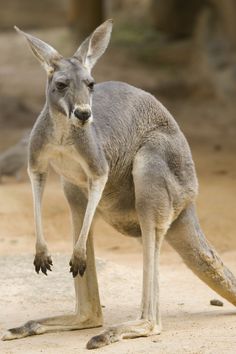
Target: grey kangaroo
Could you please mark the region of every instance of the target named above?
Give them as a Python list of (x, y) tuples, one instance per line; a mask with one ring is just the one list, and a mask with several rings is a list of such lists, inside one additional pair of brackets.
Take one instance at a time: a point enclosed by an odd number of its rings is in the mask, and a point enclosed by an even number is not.
[(88, 349), (97, 348), (123, 339), (159, 334), (161, 330), (159, 295), (159, 258), (161, 245), (164, 238), (175, 248), (189, 267), (214, 290), (236, 306), (236, 278), (223, 264), (217, 253), (208, 243), (200, 228), (195, 208), (195, 202), (198, 186), (195, 170), (188, 144), (177, 124), (166, 108), (149, 93), (121, 82), (107, 82), (95, 85), (91, 70), (99, 57), (104, 53), (110, 38), (113, 23), (110, 19), (96, 29), (82, 44), (73, 56), (68, 59), (62, 57), (55, 49), (38, 39), (17, 29), (27, 40), (32, 50), (47, 71), (46, 103), (32, 131), (30, 140), (29, 171), (33, 191), (36, 232), (36, 253), (34, 263), (36, 272), (51, 270), (52, 262), (43, 233), (41, 221), (41, 201), (49, 164), (62, 176), (64, 191), (71, 210), (73, 229), (74, 248), (70, 263), (70, 269), (74, 278), (76, 294), (76, 309), (74, 314), (45, 318), (28, 322), (21, 327), (10, 329), (2, 339), (8, 340), (55, 331), (74, 330), (102, 326), (102, 316), (96, 275), (92, 234), (93, 224), (96, 217), (100, 216), (117, 230), (126, 235), (143, 239), (143, 282), (141, 307), (138, 319), (113, 326), (106, 329), (100, 334), (90, 339), (87, 345)]

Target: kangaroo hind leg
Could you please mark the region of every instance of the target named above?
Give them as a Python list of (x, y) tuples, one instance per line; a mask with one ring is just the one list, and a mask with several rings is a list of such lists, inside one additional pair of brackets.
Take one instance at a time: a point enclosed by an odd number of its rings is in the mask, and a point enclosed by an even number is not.
[(143, 254), (143, 281), (141, 307), (139, 318), (135, 321), (130, 321), (115, 325), (107, 329), (99, 335), (92, 338), (87, 345), (88, 349), (98, 348), (120, 340), (124, 338), (132, 338), (156, 334), (160, 334), (161, 330), (160, 305), (159, 302), (159, 258), (162, 241), (172, 220), (172, 210), (168, 192), (165, 187), (165, 183), (162, 183), (161, 171), (157, 165), (157, 156), (146, 150), (141, 150), (136, 156), (133, 167), (133, 177), (134, 181), (136, 210), (142, 234)]

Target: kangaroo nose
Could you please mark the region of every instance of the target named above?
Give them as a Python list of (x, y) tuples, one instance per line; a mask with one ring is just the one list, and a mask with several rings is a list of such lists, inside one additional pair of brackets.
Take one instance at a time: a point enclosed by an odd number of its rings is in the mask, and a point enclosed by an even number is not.
[(76, 109), (74, 112), (75, 117), (82, 121), (83, 122), (87, 121), (90, 116), (91, 116), (91, 111), (88, 110), (84, 111), (79, 110), (81, 109)]

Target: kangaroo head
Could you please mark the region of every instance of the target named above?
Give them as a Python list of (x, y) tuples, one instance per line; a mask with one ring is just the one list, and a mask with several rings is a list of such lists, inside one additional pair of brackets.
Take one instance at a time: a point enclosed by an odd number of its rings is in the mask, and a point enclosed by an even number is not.
[(96, 62), (105, 51), (109, 42), (111, 34), (113, 21), (108, 19), (101, 25), (83, 42), (75, 53), (71, 58), (64, 58), (51, 46), (37, 38), (22, 31), (15, 27), (16, 30), (26, 38), (34, 54), (44, 67), (47, 73), (47, 89), (46, 93), (47, 101), (52, 116), (56, 114), (60, 114), (64, 115), (66, 119), (70, 120), (73, 125), (80, 126), (92, 121), (92, 95), (95, 82), (91, 75), (91, 71)]

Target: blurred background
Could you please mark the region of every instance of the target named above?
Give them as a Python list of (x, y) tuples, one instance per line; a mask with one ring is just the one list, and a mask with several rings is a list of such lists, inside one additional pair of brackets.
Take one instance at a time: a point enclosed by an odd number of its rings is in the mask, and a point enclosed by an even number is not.
[[(236, 104), (236, 2), (232, 0), (95, 0), (12, 0), (7, 2), (0, 0), (0, 43), (1, 49), (0, 64), (0, 172), (2, 176), (0, 188), (0, 254), (10, 254), (25, 252), (34, 252), (34, 233), (30, 185), (26, 173), (25, 162), (26, 156), (25, 139), (43, 106), (46, 77), (43, 69), (31, 53), (24, 40), (12, 29), (15, 25), (49, 43), (65, 56), (71, 56), (81, 41), (104, 20), (108, 18), (114, 18), (114, 29), (110, 46), (95, 68), (93, 74), (97, 82), (109, 80), (120, 80), (139, 87), (150, 92), (166, 105), (177, 121), (187, 138), (191, 147), (200, 183), (200, 194), (198, 200), (198, 209), (202, 226), (207, 236), (220, 251), (230, 251), (236, 248), (235, 226), (236, 212), (235, 202), (236, 188), (236, 118), (235, 114)], [(69, 215), (57, 177), (52, 173), (45, 194), (44, 207), (45, 233), (53, 252), (67, 252), (71, 249)], [(117, 234), (102, 222), (97, 227), (96, 244), (98, 254), (112, 260), (122, 261), (140, 258), (140, 245), (133, 240)], [(11, 158), (18, 167), (9, 171), (9, 162)], [(171, 251), (165, 244), (166, 255)]]
[[(43, 210), (43, 223), (45, 236), (54, 262), (53, 271), (48, 277), (34, 273), (33, 261), (35, 238), (31, 187), (26, 173), (27, 145), (29, 133), (44, 104), (46, 76), (44, 71), (29, 49), (24, 39), (13, 30), (15, 25), (49, 43), (65, 56), (71, 56), (84, 38), (107, 18), (114, 18), (114, 28), (110, 45), (105, 54), (98, 62), (93, 72), (96, 82), (111, 80), (121, 80), (150, 92), (166, 106), (173, 115), (188, 139), (196, 166), (200, 187), (197, 203), (198, 212), (203, 231), (232, 271), (236, 274), (236, 236), (235, 231), (236, 209), (235, 201), (236, 189), (236, 0), (230, 0), (9, 0), (0, 0), (0, 219), (0, 291), (1, 297), (0, 332), (19, 325), (26, 320), (70, 312), (74, 305), (74, 294), (68, 265), (72, 250), (72, 243), (69, 212), (58, 177), (51, 171), (44, 195)], [(104, 352), (135, 353), (235, 353), (235, 319), (231, 305), (224, 302), (224, 308), (218, 309), (209, 305), (209, 300), (216, 296), (191, 273), (172, 249), (164, 242), (161, 258), (161, 305), (164, 329), (162, 336), (127, 341), (104, 349)], [(142, 254), (141, 244), (134, 239), (120, 235), (100, 220), (95, 228), (95, 255), (103, 259), (97, 262), (102, 305), (106, 326), (136, 318), (141, 294)], [(91, 334), (98, 334), (97, 330), (34, 337), (19, 341), (1, 342), (1, 353), (81, 353)]]

